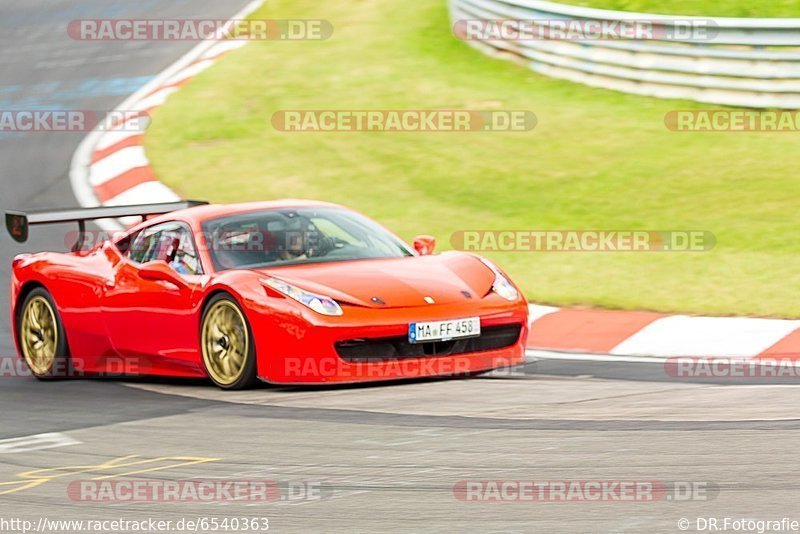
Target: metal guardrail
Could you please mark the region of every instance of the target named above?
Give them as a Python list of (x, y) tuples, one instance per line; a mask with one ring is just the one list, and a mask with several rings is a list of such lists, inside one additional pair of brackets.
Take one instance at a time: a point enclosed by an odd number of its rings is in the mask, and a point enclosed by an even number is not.
[[(539, 39), (521, 40), (467, 39), (468, 43), (490, 55), (515, 60), (542, 74), (597, 87), (662, 98), (686, 99), (709, 103), (756, 108), (800, 109), (800, 19), (679, 17), (592, 9), (538, 0), (449, 0), (451, 17), (454, 27), (461, 21), (487, 21), (510, 20), (531, 21), (546, 25), (554, 21), (602, 22), (606, 21), (628, 23), (643, 21), (664, 31), (655, 32), (653, 39), (599, 39), (593, 40)], [(703, 39), (665, 38), (671, 28), (693, 22), (707, 25), (713, 30)]]

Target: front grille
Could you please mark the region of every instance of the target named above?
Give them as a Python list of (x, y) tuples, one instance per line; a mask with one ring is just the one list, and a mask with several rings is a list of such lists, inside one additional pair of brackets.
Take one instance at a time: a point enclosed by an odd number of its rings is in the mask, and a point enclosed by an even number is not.
[(343, 360), (353, 363), (375, 362), (416, 358), (455, 355), (502, 349), (514, 345), (519, 339), (522, 328), (520, 324), (511, 324), (483, 328), (480, 336), (471, 338), (446, 341), (413, 344), (409, 342), (407, 336), (402, 336), (386, 338), (358, 339), (344, 341), (334, 344), (338, 354)]

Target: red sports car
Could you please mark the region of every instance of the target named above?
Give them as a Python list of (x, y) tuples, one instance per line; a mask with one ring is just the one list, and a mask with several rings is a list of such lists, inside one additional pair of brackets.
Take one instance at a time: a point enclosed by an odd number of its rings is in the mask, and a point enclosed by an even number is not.
[[(419, 236), (412, 247), (370, 219), (344, 207), (322, 202), (288, 200), (230, 205), (210, 205), (200, 202), (97, 208), (33, 213), (7, 212), (6, 225), (17, 242), (26, 242), (30, 224), (78, 222), (81, 236), (72, 253), (21, 254), (14, 259), (11, 291), (12, 315), (18, 351), (37, 378), (52, 378), (79, 375), (133, 374), (209, 378), (222, 389), (242, 389), (261, 381), (278, 384), (323, 384), (454, 375), (466, 376), (522, 363), (528, 327), (528, 306), (522, 294), (499, 268), (484, 258), (460, 251), (433, 255), (434, 238)], [(95, 245), (84, 246), (86, 220), (139, 216), (143, 222)]]

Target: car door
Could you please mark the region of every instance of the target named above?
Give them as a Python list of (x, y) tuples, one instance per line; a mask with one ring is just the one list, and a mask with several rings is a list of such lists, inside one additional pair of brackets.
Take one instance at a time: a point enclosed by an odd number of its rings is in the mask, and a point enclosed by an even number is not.
[[(199, 368), (199, 308), (202, 295), (201, 289), (207, 278), (203, 273), (191, 229), (182, 222), (169, 222), (144, 229), (135, 237), (119, 263), (112, 280), (107, 282), (103, 298), (102, 312), (109, 335), (116, 351), (125, 358), (128, 365), (137, 365), (140, 373), (156, 372), (184, 376), (197, 375)], [(144, 278), (140, 272), (142, 265), (155, 260), (165, 261), (177, 272), (181, 284)]]

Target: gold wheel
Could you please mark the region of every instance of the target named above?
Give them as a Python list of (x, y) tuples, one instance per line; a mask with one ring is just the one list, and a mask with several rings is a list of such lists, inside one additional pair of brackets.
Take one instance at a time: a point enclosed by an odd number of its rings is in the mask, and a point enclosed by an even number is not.
[(247, 326), (244, 316), (236, 304), (229, 300), (225, 299), (214, 302), (206, 312), (201, 335), (202, 353), (206, 369), (214, 381), (223, 386), (231, 386), (239, 380), (245, 371), (249, 349), (249, 338)]
[(58, 326), (55, 312), (49, 301), (42, 296), (37, 295), (28, 301), (22, 314), (21, 327), (21, 343), (24, 357), (32, 372), (37, 375), (45, 375), (51, 371), (57, 355), (59, 339)]

